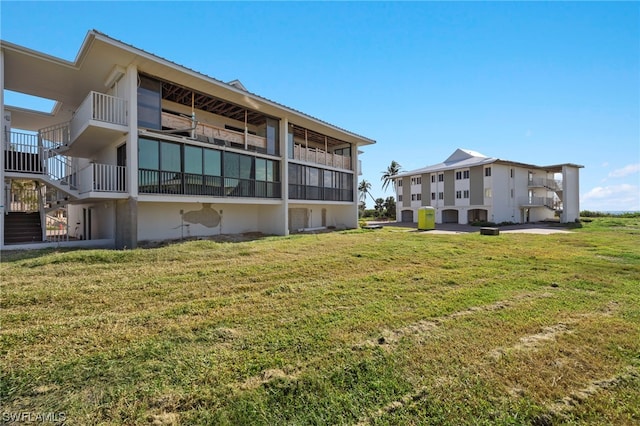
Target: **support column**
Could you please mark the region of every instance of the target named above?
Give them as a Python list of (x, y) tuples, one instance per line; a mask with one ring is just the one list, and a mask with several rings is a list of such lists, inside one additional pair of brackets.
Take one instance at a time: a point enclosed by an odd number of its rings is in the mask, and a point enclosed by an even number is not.
[(136, 65), (128, 65), (124, 79), (125, 91), (125, 97), (128, 102), (128, 117), (129, 121), (128, 126), (129, 130), (126, 139), (126, 161), (127, 165), (126, 174), (127, 186), (130, 197), (126, 200), (120, 200), (116, 201), (115, 225), (115, 244), (117, 249), (129, 249), (136, 248), (138, 237), (137, 233), (138, 213), (137, 199), (138, 195), (138, 120), (137, 97), (138, 73)]
[(290, 155), (293, 156), (293, 153), (289, 153), (289, 145), (288, 141), (289, 135), (289, 123), (286, 117), (280, 120), (280, 126), (279, 133), (280, 139), (281, 167), (281, 191), (282, 196), (281, 209), (281, 222), (279, 225), (282, 230), (282, 235), (289, 236), (289, 230), (288, 226), (289, 220), (289, 204), (288, 189), (289, 185), (288, 170), (288, 160)]

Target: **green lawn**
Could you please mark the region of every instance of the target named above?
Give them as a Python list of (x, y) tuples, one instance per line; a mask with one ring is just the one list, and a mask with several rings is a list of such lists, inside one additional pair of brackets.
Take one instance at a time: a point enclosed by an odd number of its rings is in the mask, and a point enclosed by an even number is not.
[(452, 424), (640, 424), (640, 218), (596, 218), (568, 235), (503, 234), (499, 236), (422, 234), (399, 228), (266, 238), (245, 242), (192, 241), (158, 248), (123, 251), (87, 250), (2, 253), (1, 403), (4, 423), (15, 413), (63, 413), (67, 424)]

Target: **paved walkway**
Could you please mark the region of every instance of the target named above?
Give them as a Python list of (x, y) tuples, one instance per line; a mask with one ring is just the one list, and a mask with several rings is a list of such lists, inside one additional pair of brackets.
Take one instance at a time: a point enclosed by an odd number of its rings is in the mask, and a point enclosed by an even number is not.
[[(534, 223), (503, 226), (498, 227), (501, 233), (520, 233), (541, 234), (546, 235), (560, 233), (571, 233), (571, 231), (556, 223), (547, 223), (541, 222), (539, 223)], [(481, 227), (468, 225), (454, 224), (436, 224), (434, 230), (418, 231), (422, 233), (437, 234), (451, 234), (474, 233), (479, 233)], [(375, 222), (371, 221), (367, 224), (379, 224), (383, 226), (388, 226), (410, 228), (417, 230), (417, 224), (409, 222)]]

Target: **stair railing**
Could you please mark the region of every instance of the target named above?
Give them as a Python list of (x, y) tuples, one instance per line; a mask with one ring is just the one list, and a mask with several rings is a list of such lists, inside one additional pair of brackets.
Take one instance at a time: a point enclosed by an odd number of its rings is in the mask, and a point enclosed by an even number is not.
[(45, 240), (49, 242), (60, 242), (69, 240), (69, 231), (68, 222), (67, 218), (59, 218), (53, 215), (47, 214), (45, 221)]

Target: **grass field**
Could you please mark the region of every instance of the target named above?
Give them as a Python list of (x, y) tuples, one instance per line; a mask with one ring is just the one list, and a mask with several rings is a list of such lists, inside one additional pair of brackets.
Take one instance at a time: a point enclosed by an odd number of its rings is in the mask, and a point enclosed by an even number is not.
[(192, 241), (158, 248), (123, 251), (88, 250), (3, 253), (2, 263), (1, 400), (3, 421), (9, 424), (16, 415), (56, 414), (69, 425), (108, 424), (452, 424), (640, 424), (640, 218), (596, 218), (568, 235), (503, 234), (499, 236), (421, 234), (400, 228), (267, 238), (235, 243)]

